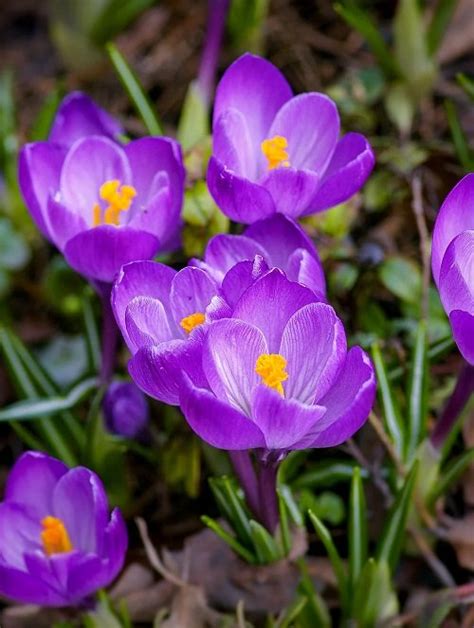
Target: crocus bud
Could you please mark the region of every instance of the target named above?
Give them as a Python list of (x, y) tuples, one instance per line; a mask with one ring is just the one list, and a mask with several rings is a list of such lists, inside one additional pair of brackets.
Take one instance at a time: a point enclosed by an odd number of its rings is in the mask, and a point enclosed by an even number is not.
[(103, 401), (103, 410), (107, 429), (114, 434), (128, 438), (135, 438), (143, 431), (149, 420), (149, 410), (147, 402), (144, 395), (133, 382), (115, 381), (109, 386)]

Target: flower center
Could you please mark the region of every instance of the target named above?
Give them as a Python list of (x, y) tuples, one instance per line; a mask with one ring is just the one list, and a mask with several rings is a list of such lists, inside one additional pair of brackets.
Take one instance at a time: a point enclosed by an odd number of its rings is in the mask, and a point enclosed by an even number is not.
[(181, 319), (180, 325), (185, 332), (189, 334), (194, 328), (204, 323), (205, 321), (205, 313), (197, 312), (192, 314)]
[(120, 213), (129, 209), (132, 202), (137, 193), (135, 187), (128, 185), (121, 185), (120, 180), (108, 180), (102, 184), (99, 190), (99, 194), (100, 198), (108, 203), (107, 207), (103, 211), (100, 204), (96, 203), (93, 207), (93, 227), (104, 224), (109, 225), (114, 225), (118, 226), (120, 222)]
[(56, 554), (64, 553), (72, 551), (73, 547), (65, 526), (62, 520), (53, 516), (49, 516), (42, 519), (41, 523), (43, 530), (41, 533), (41, 540), (43, 545), (43, 549), (46, 555), (49, 556)]
[(277, 391), (280, 395), (284, 396), (284, 391), (282, 383), (288, 379), (288, 374), (285, 370), (287, 363), (286, 359), (281, 354), (262, 354), (257, 359), (255, 367), (255, 372), (260, 375), (264, 384), (269, 387)]
[(276, 135), (272, 138), (265, 139), (261, 144), (261, 149), (268, 162), (268, 170), (272, 170), (279, 167), (290, 167), (289, 155), (287, 150), (288, 146), (288, 142), (285, 137)]

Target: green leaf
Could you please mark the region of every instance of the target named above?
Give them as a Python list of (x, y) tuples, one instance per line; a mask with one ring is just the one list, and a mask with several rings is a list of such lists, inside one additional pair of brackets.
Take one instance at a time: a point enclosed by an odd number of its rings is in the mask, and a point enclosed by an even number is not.
[(308, 514), (317, 534), (324, 545), (334, 570), (335, 575), (338, 583), (341, 606), (345, 612), (349, 607), (349, 585), (344, 565), (333, 541), (330, 532), (317, 516), (310, 510)]
[(427, 42), (428, 52), (431, 56), (435, 55), (442, 41), (447, 29), (452, 16), (459, 0), (438, 0), (435, 7), (427, 32), (426, 38)]
[(374, 628), (379, 625), (386, 625), (382, 622), (390, 617), (394, 616), (398, 611), (398, 601), (394, 592), (389, 568), (386, 562), (377, 562), (371, 557), (366, 563), (361, 574), (354, 597), (353, 608), (353, 617), (356, 621), (359, 628)]
[(368, 544), (367, 521), (367, 510), (363, 486), (360, 474), (360, 469), (356, 466), (352, 479), (350, 497), (348, 535), (349, 533), (349, 580), (353, 592), (367, 557)]
[(250, 524), (250, 518), (244, 502), (239, 493), (239, 486), (229, 478), (225, 476), (221, 478), (210, 478), (209, 483), (222, 514), (227, 520), (234, 530), (238, 539), (246, 546), (252, 546), (253, 540)]
[(461, 164), (466, 170), (470, 170), (473, 166), (474, 159), (471, 154), (467, 140), (460, 123), (456, 109), (453, 103), (447, 100), (445, 103), (445, 109), (451, 133), (452, 139), (458, 159)]
[(96, 390), (98, 383), (96, 378), (88, 378), (72, 388), (67, 395), (42, 399), (32, 399), (16, 402), (8, 406), (0, 411), (0, 421), (27, 421), (37, 419), (43, 417), (50, 417), (56, 414), (63, 412), (72, 408), (88, 396), (92, 391)]
[(266, 529), (261, 524), (254, 520), (250, 520), (250, 525), (252, 540), (258, 560), (259, 564), (268, 564), (276, 561), (282, 558), (282, 554), (274, 539)]
[(96, 20), (90, 33), (90, 37), (93, 42), (98, 45), (103, 44), (120, 33), (135, 19), (148, 8), (155, 4), (157, 0), (109, 0), (103, 8)]
[(69, 336), (58, 334), (46, 345), (36, 352), (36, 356), (45, 371), (58, 387), (62, 389), (69, 387), (87, 374), (88, 369), (87, 348), (83, 337), (79, 335)]
[(456, 77), (457, 81), (472, 100), (474, 100), (474, 80), (463, 73), (459, 73)]
[(378, 62), (380, 66), (388, 77), (396, 77), (399, 73), (398, 68), (393, 59), (392, 53), (387, 46), (380, 32), (380, 28), (374, 21), (369, 13), (360, 8), (353, 2), (347, 2), (343, 4), (336, 4), (334, 7), (336, 11), (350, 26), (358, 31), (363, 36)]
[(138, 79), (116, 46), (112, 43), (107, 43), (106, 49), (110, 59), (121, 81), (150, 135), (158, 136), (163, 135), (163, 131), (158, 119), (150, 102)]
[(293, 628), (295, 625), (295, 620), (297, 620), (301, 613), (303, 609), (308, 603), (308, 598), (305, 596), (298, 596), (291, 604), (283, 613), (278, 619), (277, 628)]
[(242, 545), (215, 520), (207, 516), (202, 516), (201, 521), (208, 527), (238, 554), (247, 562), (251, 564), (255, 564), (256, 560), (253, 554)]
[(94, 315), (92, 304), (89, 295), (85, 293), (82, 303), (82, 308), (88, 357), (90, 371), (95, 373), (99, 372), (101, 360), (101, 354), (100, 339), (96, 321)]
[(411, 462), (416, 452), (418, 447), (425, 435), (426, 430), (427, 412), (428, 369), (427, 352), (427, 327), (425, 321), (420, 321), (417, 328), (409, 378), (408, 399), (408, 425), (406, 443), (405, 462)]
[[(298, 475), (292, 483), (292, 487), (295, 489), (318, 487), (328, 487), (341, 482), (345, 482), (351, 480), (356, 463), (351, 461), (330, 460), (314, 464), (311, 469)], [(366, 469), (362, 469), (361, 474), (363, 478), (367, 478), (369, 474)]]
[(440, 472), (438, 480), (436, 484), (428, 495), (427, 500), (427, 505), (430, 509), (440, 497), (445, 495), (448, 491), (459, 479), (474, 460), (474, 447), (461, 454), (453, 460), (444, 468)]
[(29, 135), (29, 141), (43, 141), (47, 140), (54, 118), (62, 96), (62, 90), (56, 85), (51, 92), (47, 96), (43, 103), (41, 108), (35, 119)]
[(391, 388), (387, 375), (387, 373), (380, 349), (375, 343), (372, 347), (372, 356), (377, 375), (379, 394), (381, 398), (385, 425), (388, 432), (398, 454), (403, 456), (405, 435), (404, 432), (404, 427), (400, 412)]
[(177, 132), (177, 138), (180, 142), (185, 152), (209, 135), (210, 131), (209, 116), (209, 107), (200, 91), (198, 83), (193, 80), (188, 88), (182, 110)]
[(297, 624), (298, 628), (331, 628), (331, 618), (326, 604), (315, 588), (312, 580), (309, 574), (307, 566), (303, 558), (299, 558), (297, 562), (301, 575), (301, 579), (298, 587), (298, 591), (307, 598), (307, 603), (301, 611)]
[(392, 256), (394, 257), (387, 258), (379, 268), (378, 272), (380, 279), (386, 288), (401, 300), (411, 304), (419, 305), (422, 291), (422, 282), (421, 273), (419, 267), (410, 260), (402, 257)]
[(418, 469), (418, 462), (416, 461), (413, 466), (397, 496), (395, 501), (386, 518), (386, 522), (379, 542), (377, 547), (376, 558), (378, 562), (386, 561), (392, 571), (394, 570), (398, 562), (401, 549), (405, 536), (405, 529), (410, 508), (412, 495), (416, 480)]

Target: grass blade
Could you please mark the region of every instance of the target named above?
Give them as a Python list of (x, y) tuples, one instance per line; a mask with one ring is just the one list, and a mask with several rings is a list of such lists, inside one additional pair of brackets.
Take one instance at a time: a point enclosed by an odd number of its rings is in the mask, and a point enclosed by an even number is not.
[(355, 590), (355, 586), (367, 558), (368, 541), (367, 524), (367, 511), (364, 491), (360, 473), (360, 469), (356, 466), (352, 479), (350, 497), (349, 522), (349, 579), (352, 592)]
[(164, 134), (161, 126), (151, 104), (138, 79), (114, 43), (107, 43), (106, 49), (110, 59), (123, 85), (148, 131), (150, 135), (159, 136)]
[(428, 371), (427, 348), (427, 327), (425, 321), (421, 321), (418, 325), (412, 359), (408, 393), (408, 426), (406, 444), (405, 462), (411, 462), (426, 431), (427, 409)]

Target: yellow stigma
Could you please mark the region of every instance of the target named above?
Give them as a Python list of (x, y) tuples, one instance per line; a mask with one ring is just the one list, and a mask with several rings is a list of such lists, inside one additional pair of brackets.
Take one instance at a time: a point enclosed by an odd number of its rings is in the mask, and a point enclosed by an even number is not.
[(285, 137), (276, 135), (272, 138), (265, 139), (261, 144), (261, 149), (268, 162), (268, 170), (272, 170), (279, 167), (289, 167), (290, 165), (288, 151), (287, 152), (288, 142)]
[(100, 186), (99, 193), (100, 198), (108, 203), (108, 205), (103, 212), (98, 202), (93, 207), (93, 226), (98, 226), (102, 224), (114, 225), (118, 226), (120, 222), (120, 212), (128, 210), (133, 200), (137, 193), (135, 187), (128, 185), (121, 185), (120, 180), (108, 180)]
[(41, 537), (44, 552), (48, 556), (72, 551), (73, 547), (65, 526), (61, 519), (52, 516), (48, 516), (41, 521), (42, 528)]
[(204, 323), (205, 321), (205, 313), (197, 312), (192, 314), (181, 319), (180, 325), (185, 332), (189, 334), (194, 328)]
[(285, 371), (287, 363), (286, 359), (281, 354), (261, 354), (256, 362), (255, 371), (258, 375), (260, 375), (265, 385), (277, 391), (280, 395), (284, 396), (284, 391), (282, 383), (288, 379), (288, 375)]

